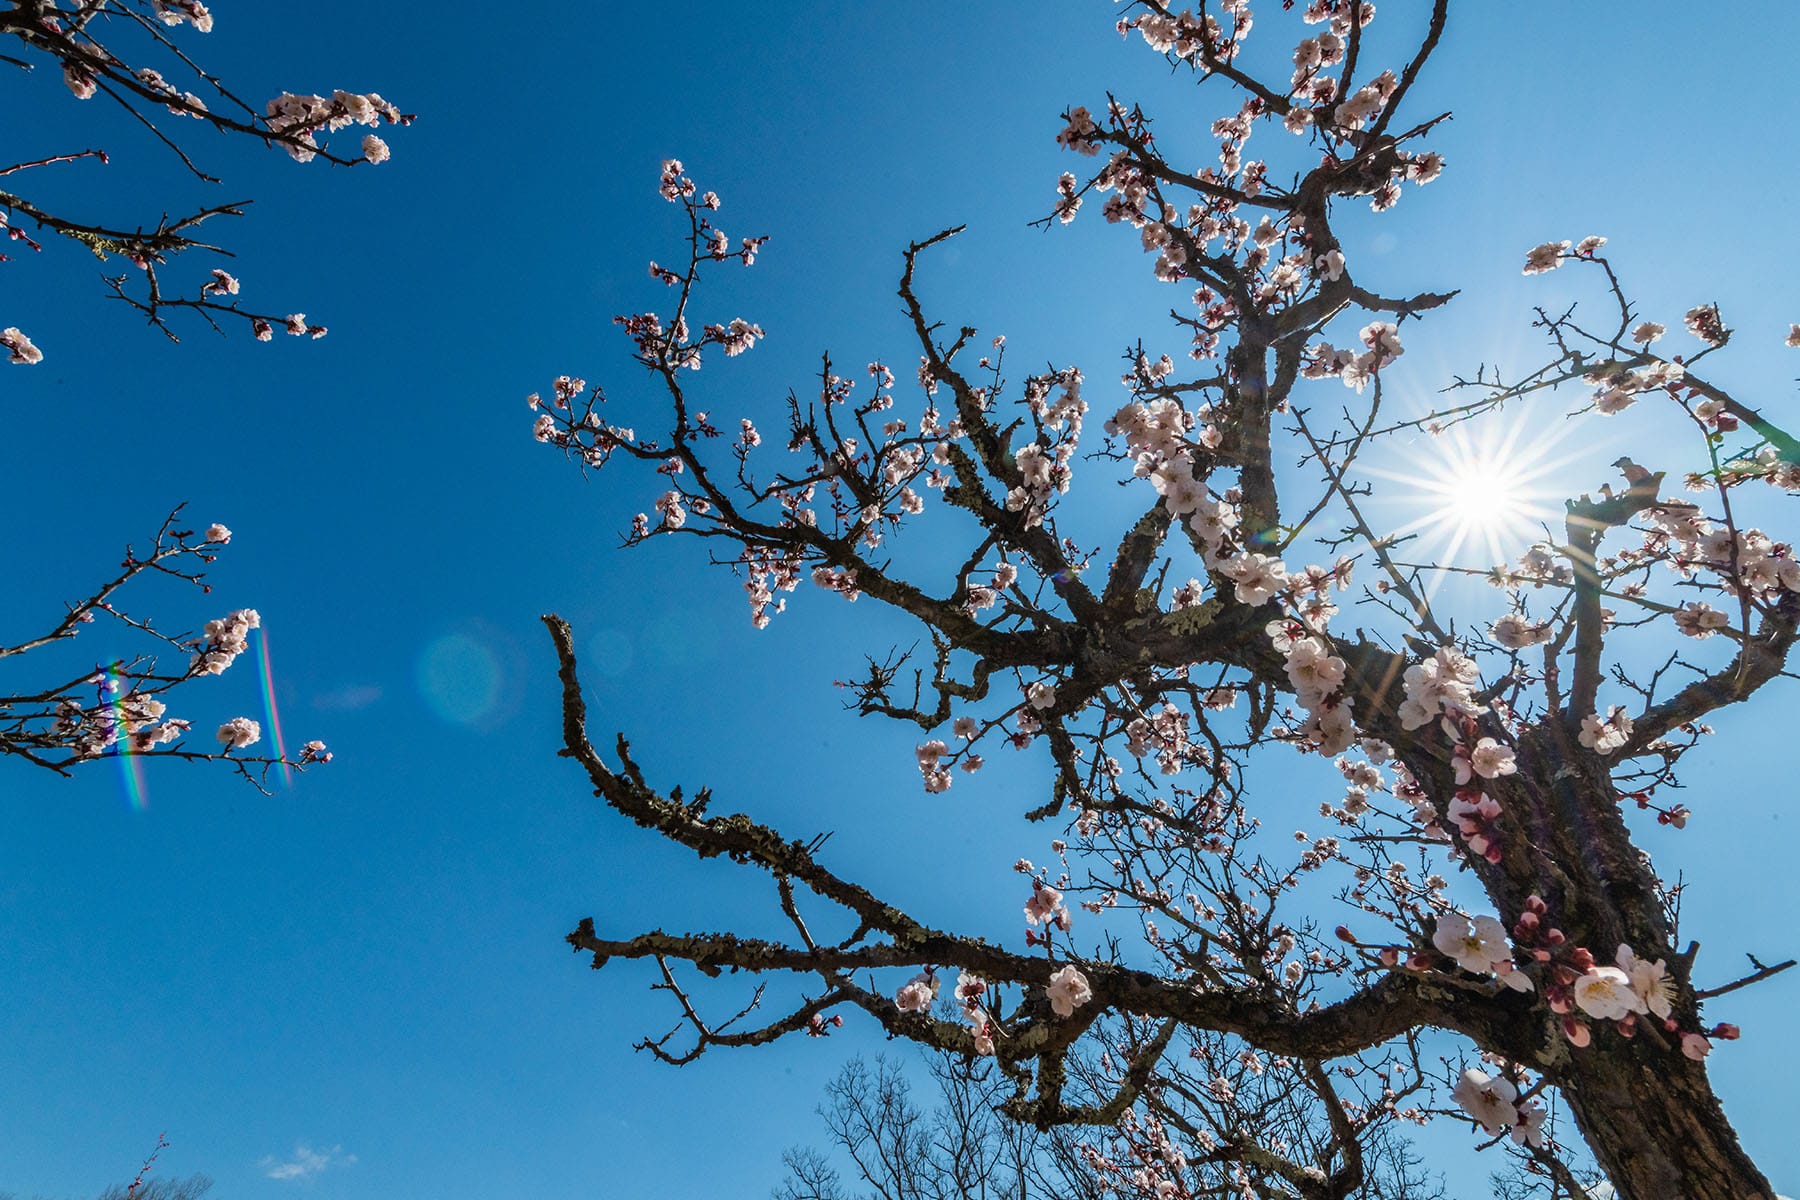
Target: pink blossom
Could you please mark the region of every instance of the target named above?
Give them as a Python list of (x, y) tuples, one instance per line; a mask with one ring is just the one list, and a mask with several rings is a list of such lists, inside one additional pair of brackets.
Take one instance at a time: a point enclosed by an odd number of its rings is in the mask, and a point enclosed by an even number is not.
[(1696, 306), (1688, 310), (1684, 317), (1684, 325), (1695, 337), (1711, 345), (1723, 345), (1728, 336), (1728, 332), (1724, 327), (1722, 317), (1716, 305), (1707, 304)]
[(1028, 924), (1048, 926), (1055, 923), (1066, 929), (1068, 925), (1068, 911), (1063, 904), (1063, 893), (1057, 889), (1034, 880), (1032, 895), (1023, 907)]
[(236, 717), (220, 726), (217, 732), (217, 740), (229, 749), (245, 748), (257, 742), (261, 736), (260, 726), (257, 722), (246, 717)]
[(1435, 948), (1447, 957), (1454, 959), (1460, 967), (1475, 974), (1490, 974), (1501, 963), (1510, 963), (1512, 954), (1504, 928), (1497, 918), (1485, 915), (1477, 917), (1473, 924), (1460, 913), (1449, 913), (1439, 918), (1432, 940)]
[(1499, 1133), (1506, 1127), (1518, 1121), (1519, 1115), (1514, 1103), (1518, 1096), (1517, 1088), (1504, 1077), (1491, 1077), (1479, 1069), (1466, 1068), (1452, 1091), (1452, 1098), (1490, 1135)]
[(903, 1012), (927, 1012), (936, 997), (939, 984), (934, 974), (928, 971), (921, 973), (900, 988), (896, 995), (895, 1001), (898, 1008)]
[(1567, 240), (1558, 242), (1546, 242), (1535, 247), (1528, 252), (1522, 274), (1529, 275), (1547, 272), (1558, 268), (1562, 263), (1563, 257), (1572, 244)]
[(1728, 614), (1701, 601), (1689, 601), (1679, 606), (1673, 614), (1673, 620), (1678, 630), (1685, 635), (1698, 639), (1710, 638), (1716, 631), (1729, 627), (1730, 619)]
[(1658, 959), (1654, 964), (1638, 958), (1629, 946), (1621, 944), (1615, 959), (1619, 968), (1627, 974), (1631, 987), (1641, 1006), (1640, 1011), (1645, 1011), (1659, 1019), (1670, 1018), (1675, 993), (1673, 982), (1667, 978), (1665, 960)]
[(1548, 1111), (1534, 1100), (1518, 1107), (1518, 1116), (1511, 1135), (1515, 1143), (1541, 1149), (1546, 1144), (1542, 1126)]
[(33, 365), (41, 362), (44, 356), (25, 334), (15, 327), (8, 327), (0, 331), (0, 347), (9, 352), (9, 361), (14, 364)]
[(1584, 717), (1581, 731), (1578, 736), (1580, 743), (1602, 755), (1609, 755), (1622, 746), (1630, 738), (1634, 724), (1622, 707), (1614, 706), (1604, 720), (1595, 713)]
[(1046, 991), (1046, 995), (1056, 1015), (1065, 1018), (1072, 1016), (1076, 1008), (1086, 1004), (1093, 998), (1088, 978), (1073, 964), (1067, 964), (1051, 975)]
[(1238, 602), (1255, 607), (1266, 603), (1287, 584), (1286, 565), (1278, 559), (1256, 553), (1247, 553), (1231, 559), (1223, 568), (1223, 573), (1235, 583), (1234, 591)]
[(65, 84), (76, 98), (85, 100), (93, 97), (97, 91), (97, 81), (91, 72), (77, 62), (65, 61), (63, 71)]
[(1490, 627), (1489, 634), (1495, 643), (1508, 649), (1516, 650), (1548, 642), (1553, 634), (1548, 622), (1531, 622), (1519, 612), (1505, 614)]
[(1588, 1016), (1602, 1020), (1618, 1020), (1630, 1014), (1647, 1011), (1643, 1001), (1632, 988), (1630, 976), (1617, 967), (1600, 966), (1591, 968), (1574, 982), (1574, 1002)]
[(1488, 779), (1516, 773), (1517, 769), (1514, 750), (1490, 737), (1482, 737), (1473, 749), (1466, 752), (1459, 746), (1455, 762), (1455, 781), (1459, 786), (1469, 784), (1473, 777)]

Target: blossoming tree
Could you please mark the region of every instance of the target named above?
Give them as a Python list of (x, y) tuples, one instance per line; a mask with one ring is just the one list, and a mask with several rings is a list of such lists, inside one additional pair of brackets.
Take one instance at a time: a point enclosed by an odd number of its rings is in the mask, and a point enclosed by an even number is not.
[[(568, 376), (533, 402), (536, 437), (588, 470), (641, 463), (661, 477), (625, 541), (699, 537), (742, 578), (753, 623), (766, 626), (801, 586), (894, 607), (925, 627), (930, 654), (873, 661), (853, 692), (860, 711), (916, 724), (922, 787), (940, 793), (1000, 744), (1043, 747), (1054, 769), (1031, 818), (1053, 824), (1050, 868), (1022, 861), (1023, 944), (934, 927), (829, 866), (818, 845), (650, 782), (622, 734), (610, 749), (591, 742), (570, 627), (546, 616), (561, 663), (564, 749), (612, 809), (703, 858), (723, 855), (769, 877), (788, 938), (577, 929), (568, 940), (594, 960), (650, 959), (683, 1024), (644, 1046), (669, 1061), (831, 1029), (856, 1009), (893, 1036), (996, 1065), (1011, 1081), (1004, 1112), (1036, 1126), (1087, 1126), (1086, 1163), (1122, 1195), (1350, 1196), (1370, 1182), (1369, 1148), (1433, 1114), (1459, 1119), (1552, 1195), (1586, 1195), (1588, 1152), (1622, 1197), (1771, 1197), (1707, 1081), (1706, 1055), (1737, 1030), (1702, 1013), (1707, 1000), (1791, 966), (1775, 963), (1733, 980), (1682, 940), (1677, 899), (1632, 834), (1635, 821), (1681, 827), (1692, 814), (1667, 796), (1711, 712), (1749, 700), (1784, 672), (1800, 615), (1800, 557), (1750, 515), (1800, 484), (1800, 444), (1714, 380), (1732, 328), (1710, 303), (1691, 308), (1681, 335), (1637, 314), (1599, 236), (1529, 248), (1523, 272), (1586, 271), (1604, 296), (1605, 318), (1539, 310), (1549, 352), (1532, 371), (1462, 377), (1436, 412), (1396, 416), (1383, 401), (1412, 329), (1454, 293), (1389, 294), (1339, 228), (1347, 204), (1385, 212), (1446, 168), (1429, 141), (1446, 114), (1413, 112), (1451, 3), (1406, 11), (1408, 53), (1380, 63), (1367, 38), (1375, 6), (1358, 0), (1260, 6), (1255, 38), (1293, 38), (1291, 75), (1251, 71), (1252, 0), (1220, 0), (1187, 10), (1136, 0), (1118, 25), (1219, 102), (1214, 159), (1199, 170), (1172, 160), (1143, 110), (1118, 99), (1065, 111), (1059, 140), (1083, 169), (1062, 175), (1048, 223), (1072, 221), (1090, 201), (1131, 231), (1179, 306), (1171, 315), (1189, 361), (1131, 346), (1123, 398), (1093, 430), (1082, 371), (1071, 365), (1008, 377), (1004, 341), (929, 316), (920, 285), (949, 229), (906, 247), (898, 292), (917, 345), (916, 388), (876, 361), (863, 388), (824, 362), (813, 399), (791, 398), (779, 442), (697, 398), (695, 371), (755, 347), (759, 325), (700, 314), (706, 273), (756, 258), (760, 239), (732, 240), (715, 225), (719, 201), (669, 160), (659, 189), (686, 216), (687, 252), (678, 267), (651, 264), (670, 306), (618, 318), (668, 415), (651, 434), (610, 422), (601, 390)], [(1568, 502), (1555, 527), (1492, 570), (1486, 609), (1444, 612), (1455, 564), (1413, 561), (1409, 540), (1375, 522), (1360, 464), (1386, 436), (1461, 426), (1552, 391), (1598, 422), (1636, 404), (1666, 405), (1691, 436)], [(1331, 833), (1274, 845), (1244, 771), (1262, 754), (1314, 755), (1342, 772), (1341, 790), (1318, 808)], [(1123, 479), (1137, 506), (1098, 552), (1081, 549), (1074, 474)], [(711, 1016), (687, 969), (805, 979), (785, 1005), (765, 994), (727, 1021)], [(938, 573), (903, 571), (890, 551), (907, 525), (933, 519)], [(1329, 881), (1352, 917), (1319, 924), (1316, 880)], [(1435, 1067), (1430, 1047), (1451, 1037), (1465, 1059)], [(1135, 915), (1138, 943), (1116, 937), (1121, 910)]]
[[(211, 32), (214, 16), (200, 0), (14, 0), (0, 16), (7, 68), (58, 75), (76, 102), (116, 104), (147, 132), (153, 152), (171, 154), (199, 182), (218, 184), (189, 154), (176, 127), (189, 122), (220, 134), (280, 147), (301, 163), (320, 157), (340, 165), (383, 162), (390, 152), (381, 137), (369, 132), (352, 155), (322, 143), (319, 138), (353, 125), (403, 124), (412, 119), (375, 93), (280, 94), (258, 110), (192, 57), (179, 34)], [(245, 648), (259, 614), (246, 609), (209, 622), (199, 635), (168, 635), (121, 607), (121, 592), (141, 577), (163, 576), (205, 588), (203, 571), (231, 537), (225, 525), (184, 529), (179, 509), (164, 520), (147, 550), (128, 549), (118, 571), (28, 638), (0, 643), (0, 661), (38, 651), (35, 662), (103, 616), (186, 658), (173, 668), (149, 652), (107, 660), (48, 681), (0, 684), (0, 752), (62, 772), (77, 764), (120, 752), (231, 761), (244, 776), (258, 781), (283, 758), (239, 753), (261, 740), (257, 722), (239, 716), (217, 727), (218, 750), (196, 750), (183, 740), (191, 722), (170, 716), (163, 695), (183, 683), (224, 670)], [(217, 265), (174, 279), (174, 262), (187, 253), (228, 255), (201, 230), (216, 219), (241, 215), (247, 200), (207, 205), (176, 218), (153, 207), (108, 218), (34, 198), (31, 182), (49, 173), (99, 169), (110, 162), (107, 150), (72, 146), (44, 156), (0, 167), (0, 228), (14, 246), (33, 253), (81, 251), (120, 271), (100, 276), (106, 289), (174, 341), (179, 339), (171, 320), (183, 312), (223, 333), (225, 323), (243, 323), (258, 340), (270, 340), (277, 328), (297, 336), (323, 337), (327, 329), (298, 313), (280, 314), (244, 303), (239, 279)], [(13, 366), (36, 366), (47, 354), (21, 326), (0, 327), (0, 346)], [(84, 202), (133, 199), (131, 192), (96, 181), (82, 195)], [(302, 766), (328, 758), (321, 743), (310, 743), (288, 766)]]

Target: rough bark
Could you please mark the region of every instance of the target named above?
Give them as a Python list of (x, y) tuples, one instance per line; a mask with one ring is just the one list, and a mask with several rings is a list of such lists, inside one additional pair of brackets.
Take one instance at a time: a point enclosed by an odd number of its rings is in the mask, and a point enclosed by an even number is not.
[(1660, 1046), (1637, 1042), (1593, 1047), (1571, 1055), (1555, 1077), (1587, 1143), (1623, 1200), (1773, 1200), (1774, 1190), (1743, 1149), (1708, 1082), (1703, 1065)]

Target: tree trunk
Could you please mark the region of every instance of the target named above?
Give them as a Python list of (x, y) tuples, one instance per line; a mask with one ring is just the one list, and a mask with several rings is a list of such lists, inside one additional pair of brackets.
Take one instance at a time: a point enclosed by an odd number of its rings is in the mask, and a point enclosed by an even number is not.
[(1678, 1049), (1650, 1044), (1643, 1036), (1623, 1045), (1607, 1033), (1607, 1043), (1574, 1050), (1555, 1076), (1589, 1147), (1624, 1200), (1773, 1200), (1774, 1190), (1742, 1148), (1707, 1079), (1703, 1065), (1682, 1056)]

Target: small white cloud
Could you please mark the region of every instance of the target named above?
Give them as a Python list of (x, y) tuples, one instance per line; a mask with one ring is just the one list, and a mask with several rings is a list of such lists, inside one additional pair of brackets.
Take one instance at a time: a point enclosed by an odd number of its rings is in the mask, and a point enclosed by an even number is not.
[(356, 711), (370, 707), (382, 699), (383, 691), (379, 685), (364, 684), (347, 686), (315, 696), (312, 703), (315, 709), (322, 711)]
[(322, 1151), (316, 1150), (303, 1143), (296, 1144), (292, 1157), (287, 1161), (281, 1161), (272, 1156), (266, 1157), (258, 1164), (268, 1178), (279, 1180), (302, 1180), (311, 1178), (332, 1167), (346, 1167), (354, 1165), (358, 1160), (354, 1154), (345, 1155), (340, 1145)]

